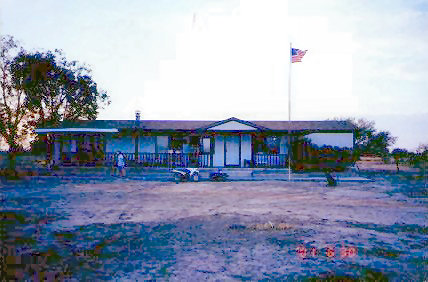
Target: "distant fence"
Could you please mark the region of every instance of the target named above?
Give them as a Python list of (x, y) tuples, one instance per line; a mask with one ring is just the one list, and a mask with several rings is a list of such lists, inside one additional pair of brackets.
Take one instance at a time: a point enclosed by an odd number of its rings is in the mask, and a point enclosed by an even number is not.
[[(36, 162), (37, 161), (44, 160), (45, 156), (34, 155), (29, 152), (22, 152), (17, 154), (16, 159), (16, 167), (34, 166)], [(3, 168), (7, 168), (9, 165), (8, 152), (2, 151), (0, 151), (0, 169)]]
[(360, 157), (360, 161), (370, 162), (377, 163), (384, 163), (383, 159), (382, 158), (375, 155), (363, 155), (361, 156)]
[(3, 151), (0, 151), (0, 168), (7, 167), (8, 165), (7, 152)]

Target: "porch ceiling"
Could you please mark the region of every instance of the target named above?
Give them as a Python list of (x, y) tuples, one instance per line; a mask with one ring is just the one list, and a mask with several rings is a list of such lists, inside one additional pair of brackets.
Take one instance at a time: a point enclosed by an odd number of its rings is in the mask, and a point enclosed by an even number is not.
[(115, 128), (44, 128), (40, 129), (36, 129), (35, 132), (39, 134), (52, 133), (61, 133), (61, 132), (65, 133), (74, 132), (72, 133), (87, 132), (106, 133), (115, 133), (119, 132), (119, 130)]

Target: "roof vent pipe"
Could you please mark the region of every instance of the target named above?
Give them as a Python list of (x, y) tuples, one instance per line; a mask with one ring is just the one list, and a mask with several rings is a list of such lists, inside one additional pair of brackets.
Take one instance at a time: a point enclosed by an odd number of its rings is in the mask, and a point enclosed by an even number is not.
[(140, 121), (140, 117), (141, 113), (138, 109), (135, 113), (135, 117), (136, 121)]

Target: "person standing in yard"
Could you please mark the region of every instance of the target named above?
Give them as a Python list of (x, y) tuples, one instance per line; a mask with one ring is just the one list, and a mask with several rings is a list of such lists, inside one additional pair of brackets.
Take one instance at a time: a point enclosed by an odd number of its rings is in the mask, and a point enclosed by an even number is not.
[(126, 160), (124, 155), (119, 150), (117, 157), (117, 168), (121, 177), (124, 177), (126, 174), (125, 170), (125, 166), (126, 162), (124, 161)]

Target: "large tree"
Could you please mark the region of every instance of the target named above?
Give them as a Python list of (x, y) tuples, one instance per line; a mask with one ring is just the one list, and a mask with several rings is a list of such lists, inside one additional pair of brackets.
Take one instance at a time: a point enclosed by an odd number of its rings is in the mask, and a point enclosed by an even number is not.
[(16, 153), (21, 150), (24, 144), (31, 134), (31, 129), (34, 121), (34, 117), (28, 107), (25, 91), (20, 87), (15, 84), (15, 80), (12, 69), (13, 59), (15, 55), (23, 50), (11, 36), (5, 36), (0, 38), (0, 135), (1, 143), (5, 142), (9, 152), (9, 163), (11, 168), (14, 168)]
[(428, 143), (424, 143), (426, 144), (420, 144), (417, 149), (416, 152), (418, 157), (418, 161), (423, 162), (425, 165), (425, 162), (428, 162)]
[(77, 61), (68, 61), (60, 50), (54, 51), (28, 53), (22, 50), (15, 59), (12, 66), (16, 84), (25, 91), (27, 98), (27, 102), (29, 109), (37, 115), (37, 122), (38, 126), (43, 126), (57, 124), (64, 120), (96, 119), (100, 108), (110, 103), (109, 98), (105, 91), (100, 90), (91, 75), (91, 71), (88, 67), (78, 63)]
[(399, 172), (399, 164), (402, 158), (407, 158), (411, 155), (410, 154), (406, 149), (400, 148), (394, 148), (396, 149), (392, 150), (391, 155), (392, 155), (394, 159), (396, 164), (397, 172)]
[(102, 107), (111, 103), (105, 91), (100, 90), (92, 78), (90, 69), (76, 61), (68, 61), (60, 50), (41, 52), (28, 52), (21, 48), (11, 36), (1, 36), (0, 42), (0, 141), (5, 142), (9, 150), (10, 168), (14, 168), (16, 152), (21, 150), (24, 143), (28, 142), (35, 127), (40, 126), (54, 125), (64, 120), (96, 119), (99, 111)]

